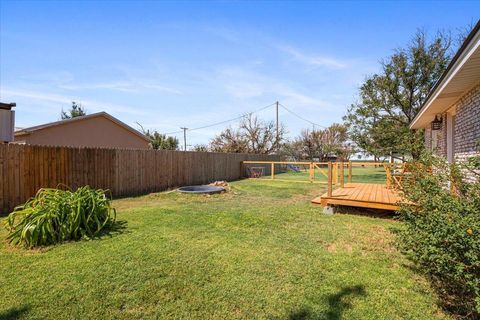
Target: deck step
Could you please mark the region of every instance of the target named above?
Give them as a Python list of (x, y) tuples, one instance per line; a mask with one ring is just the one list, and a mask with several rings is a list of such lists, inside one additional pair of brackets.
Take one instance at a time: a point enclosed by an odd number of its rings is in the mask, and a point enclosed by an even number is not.
[(312, 200), (312, 203), (319, 204), (323, 206), (334, 205), (338, 205), (387, 210), (393, 210), (395, 211), (399, 209), (398, 203), (401, 199), (398, 191), (389, 188), (384, 184), (358, 183), (348, 183), (342, 188), (338, 188), (333, 191), (331, 196), (329, 197), (327, 193), (323, 194), (323, 195)]

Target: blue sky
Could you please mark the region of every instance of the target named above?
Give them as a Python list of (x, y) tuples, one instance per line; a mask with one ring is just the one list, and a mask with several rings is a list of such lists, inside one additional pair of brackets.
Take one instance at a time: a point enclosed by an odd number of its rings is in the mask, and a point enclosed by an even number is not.
[[(1, 1), (0, 6), (0, 102), (17, 102), (16, 124), (23, 127), (58, 120), (61, 109), (67, 109), (73, 100), (82, 103), (89, 113), (105, 110), (133, 127), (137, 121), (147, 128), (167, 132), (178, 131), (180, 126), (197, 127), (235, 117), (270, 104), (278, 100), (293, 111), (314, 122), (326, 126), (340, 121), (348, 106), (355, 101), (357, 90), (365, 76), (378, 71), (380, 60), (392, 53), (395, 48), (405, 45), (419, 27), (433, 32), (439, 29), (456, 31), (479, 19), (480, 2), (181, 2), (38, 2), (19, 2)], [(292, 137), (311, 125), (281, 110), (280, 117)], [(226, 125), (189, 132), (189, 144), (206, 143)], [(274, 120), (274, 108), (261, 111), (258, 116), (266, 120)]]

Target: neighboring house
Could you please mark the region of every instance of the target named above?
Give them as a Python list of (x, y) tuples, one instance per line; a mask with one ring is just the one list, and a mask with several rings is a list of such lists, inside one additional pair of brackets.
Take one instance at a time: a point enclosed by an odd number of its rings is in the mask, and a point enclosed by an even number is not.
[(430, 93), (422, 108), (409, 126), (413, 129), (425, 129), (425, 141), (426, 147), (439, 155), (446, 157), (449, 162), (458, 161), (463, 161), (471, 156), (480, 154), (479, 144), (480, 140), (480, 19), (452, 60), (446, 70)]
[(17, 105), (14, 103), (4, 103), (0, 102), (0, 143), (8, 143), (13, 141), (13, 136), (15, 112), (11, 109)]
[(82, 147), (128, 148), (139, 149), (145, 149), (149, 148), (149, 140), (146, 136), (105, 112), (100, 112), (87, 115), (45, 124), (27, 128), (22, 128), (14, 133), (14, 143), (19, 143), (35, 145), (67, 146)]

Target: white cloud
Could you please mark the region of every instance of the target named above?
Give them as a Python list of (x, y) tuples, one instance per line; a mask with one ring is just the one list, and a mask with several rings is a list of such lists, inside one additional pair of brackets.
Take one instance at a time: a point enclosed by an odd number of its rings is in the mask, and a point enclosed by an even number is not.
[(74, 75), (72, 72), (64, 70), (49, 70), (47, 71), (45, 70), (40, 73), (28, 73), (24, 75), (20, 76), (20, 79), (27, 82), (39, 84), (49, 83), (55, 85), (57, 85), (69, 83), (75, 79)]
[(223, 84), (226, 92), (234, 98), (246, 99), (264, 97), (274, 97), (282, 102), (298, 106), (305, 106), (317, 108), (320, 107), (327, 107), (329, 104), (322, 99), (305, 93), (294, 85), (287, 81), (276, 78), (272, 76), (267, 76), (262, 73), (250, 70), (243, 67), (230, 66), (221, 68), (217, 71), (218, 83)]
[(226, 91), (232, 96), (236, 98), (249, 98), (256, 97), (260, 96), (265, 93), (266, 89), (264, 88), (263, 84), (259, 83), (255, 83), (243, 81), (233, 80), (232, 82), (224, 84)]
[(311, 66), (320, 67), (326, 67), (336, 69), (341, 69), (347, 66), (346, 62), (341, 60), (332, 58), (330, 57), (326, 57), (318, 55), (312, 55), (306, 54), (297, 49), (290, 46), (277, 46), (280, 50), (288, 54), (293, 58), (298, 61)]
[(49, 105), (57, 110), (59, 110), (66, 105), (70, 105), (72, 101), (76, 101), (82, 103), (86, 109), (96, 112), (101, 111), (105, 111), (111, 113), (122, 113), (136, 115), (145, 115), (145, 112), (140, 111), (137, 107), (128, 106), (93, 100), (86, 99), (82, 99), (82, 97), (67, 96), (53, 93), (44, 93), (35, 91), (20, 89), (10, 89), (2, 88), (2, 99), (10, 101), (14, 101), (18, 98), (22, 99), (26, 105), (18, 105), (18, 107), (22, 107), (35, 109), (38, 101), (41, 101), (45, 105)]
[(143, 90), (151, 90), (169, 93), (176, 94), (182, 94), (182, 92), (178, 90), (152, 82), (143, 80), (133, 80), (131, 81), (118, 81), (97, 83), (83, 84), (64, 84), (57, 86), (60, 88), (70, 90), (77, 90), (75, 91), (84, 90), (113, 90), (125, 92), (139, 92)]

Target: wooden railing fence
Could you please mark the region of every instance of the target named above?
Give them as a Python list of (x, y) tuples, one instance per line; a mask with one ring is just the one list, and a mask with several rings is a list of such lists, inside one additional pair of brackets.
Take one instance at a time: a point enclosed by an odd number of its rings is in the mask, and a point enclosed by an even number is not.
[(278, 156), (247, 154), (238, 154), (172, 151), (160, 150), (80, 148), (42, 146), (7, 144), (0, 144), (0, 214), (5, 214), (34, 195), (41, 187), (56, 187), (60, 185), (65, 185), (73, 189), (79, 186), (88, 185), (95, 188), (109, 189), (114, 197), (138, 195), (165, 190), (179, 186), (209, 183), (218, 180), (233, 180), (241, 178), (243, 174), (241, 166), (242, 161), (255, 160), (261, 161), (274, 160), (279, 160)]
[[(347, 169), (347, 183), (352, 183), (352, 168), (355, 166), (360, 166), (364, 167), (368, 166), (383, 167), (387, 168), (388, 163), (383, 162), (359, 161), (342, 161), (332, 162), (284, 161), (273, 161), (275, 160), (264, 161), (258, 160), (254, 161), (250, 160), (251, 161), (243, 161), (242, 166), (255, 165), (263, 165), (270, 168), (270, 180), (287, 181), (285, 180), (275, 178), (276, 167), (283, 165), (298, 165), (310, 168), (309, 169), (309, 182), (314, 182), (316, 179), (315, 174), (315, 170), (327, 178), (327, 181), (322, 183), (327, 183), (327, 192), (328, 196), (331, 196), (333, 191), (333, 187), (339, 184), (342, 189), (345, 185), (345, 172)], [(388, 172), (387, 174), (387, 187), (388, 185)]]

